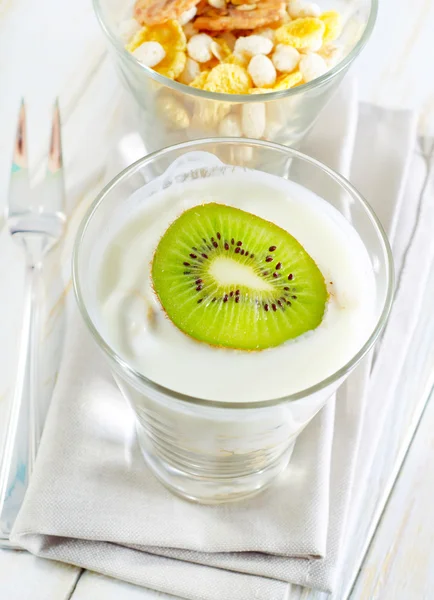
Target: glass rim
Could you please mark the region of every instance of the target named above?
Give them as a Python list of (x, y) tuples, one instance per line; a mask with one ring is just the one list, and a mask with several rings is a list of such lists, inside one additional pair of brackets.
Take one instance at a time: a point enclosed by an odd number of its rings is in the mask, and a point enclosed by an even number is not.
[[(248, 409), (279, 405), (308, 397), (334, 383), (351, 371), (362, 359), (375, 343), (385, 325), (392, 306), (394, 290), (394, 267), (392, 251), (386, 234), (377, 216), (367, 201), (352, 185), (347, 179), (323, 163), (293, 148), (270, 142), (245, 138), (206, 138), (186, 142), (161, 149), (145, 156), (123, 170), (104, 187), (87, 210), (79, 226), (74, 243), (72, 261), (72, 280), (75, 294), (80, 312), (88, 328), (98, 345), (123, 373), (162, 394), (169, 398), (188, 403), (210, 407), (237, 409)], [(232, 145), (240, 145), (240, 143), (275, 150), (306, 162), (329, 176), (336, 182), (354, 199), (361, 204), (368, 214), (381, 243), (386, 265), (387, 290), (381, 313), (366, 342), (350, 360), (336, 371), (324, 379), (309, 387), (292, 394), (272, 399), (239, 403), (232, 401), (209, 400), (180, 393), (155, 382), (130, 365), (106, 342), (91, 318), (82, 294), (80, 281), (79, 266), (81, 247), (89, 225), (99, 207), (111, 191), (142, 168), (156, 159), (177, 150), (187, 150), (194, 147), (222, 143)]]
[(260, 102), (294, 96), (300, 93), (306, 92), (323, 85), (347, 68), (359, 54), (371, 36), (377, 17), (379, 0), (370, 0), (370, 9), (369, 16), (362, 34), (357, 42), (348, 54), (341, 59), (334, 67), (319, 77), (307, 83), (285, 90), (256, 94), (233, 94), (210, 92), (183, 84), (160, 74), (139, 62), (124, 46), (119, 38), (105, 20), (100, 0), (92, 0), (95, 14), (104, 33), (119, 55), (132, 65), (136, 66), (148, 77), (174, 90), (194, 96), (216, 101), (238, 103)]

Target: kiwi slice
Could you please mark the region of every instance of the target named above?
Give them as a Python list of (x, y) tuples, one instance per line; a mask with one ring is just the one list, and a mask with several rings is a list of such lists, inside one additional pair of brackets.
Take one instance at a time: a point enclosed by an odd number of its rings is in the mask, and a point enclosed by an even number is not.
[(158, 244), (152, 263), (152, 276), (154, 288), (167, 315), (180, 330), (194, 338), (212, 345), (245, 350), (258, 350), (276, 346), (317, 327), (322, 321), (328, 296), (323, 275), (314, 261), (295, 238), (282, 228), (257, 216), (236, 208), (216, 203), (198, 205), (186, 211), (170, 225)]

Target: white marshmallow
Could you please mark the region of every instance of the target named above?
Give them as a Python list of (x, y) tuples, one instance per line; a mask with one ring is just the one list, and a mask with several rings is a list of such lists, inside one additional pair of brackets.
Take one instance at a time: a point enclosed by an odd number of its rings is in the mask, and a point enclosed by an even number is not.
[(229, 114), (222, 120), (219, 126), (219, 135), (226, 137), (242, 137), (242, 131), (239, 117), (234, 114)]
[(187, 85), (191, 83), (194, 79), (200, 75), (200, 68), (198, 63), (191, 58), (187, 58), (185, 67), (178, 80), (182, 83)]
[(208, 4), (213, 7), (217, 9), (224, 9), (226, 6), (226, 0), (208, 0)]
[(288, 4), (288, 11), (289, 15), (293, 18), (313, 17), (317, 17), (321, 14), (321, 10), (319, 6), (315, 3), (306, 2), (305, 0), (290, 0)]
[(248, 71), (254, 83), (258, 87), (263, 87), (272, 86), (276, 80), (276, 70), (273, 64), (269, 58), (261, 54), (260, 54), (253, 57), (250, 62), (248, 67)]
[(189, 9), (181, 14), (178, 19), (179, 25), (183, 26), (190, 22), (194, 17), (196, 14), (197, 10), (198, 9), (194, 6)]
[(135, 49), (132, 53), (141, 63), (149, 67), (153, 67), (157, 65), (165, 58), (166, 54), (165, 50), (160, 43), (153, 41), (148, 41), (150, 42), (145, 42)]
[(194, 60), (200, 63), (204, 63), (209, 61), (212, 57), (211, 47), (213, 40), (209, 35), (201, 33), (202, 34), (197, 34), (191, 37), (187, 45), (187, 50), (190, 57)]
[(129, 19), (122, 21), (119, 25), (118, 32), (119, 36), (123, 42), (128, 43), (132, 38), (141, 28), (138, 22), (134, 19)]
[(244, 54), (248, 56), (263, 55), (269, 54), (273, 48), (273, 42), (265, 36), (259, 35), (250, 35), (252, 36), (238, 38), (235, 44), (235, 52)]
[(247, 103), (242, 106), (242, 129), (245, 136), (252, 138), (260, 138), (264, 135), (266, 124), (266, 117), (265, 104), (260, 102), (256, 103)]
[(294, 48), (285, 44), (278, 44), (272, 56), (272, 61), (274, 65), (277, 70), (283, 73), (289, 73), (295, 70), (300, 60), (300, 55), (298, 51)]
[(317, 54), (311, 53), (303, 56), (300, 61), (299, 68), (305, 82), (309, 82), (324, 74), (328, 70), (327, 65), (323, 58)]

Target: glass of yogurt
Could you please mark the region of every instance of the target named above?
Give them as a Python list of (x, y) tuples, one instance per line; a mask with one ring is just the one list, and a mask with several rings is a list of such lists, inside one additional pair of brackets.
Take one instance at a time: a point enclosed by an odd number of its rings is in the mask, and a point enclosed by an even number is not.
[(293, 149), (267, 142), (225, 138), (189, 142), (148, 155), (119, 174), (98, 196), (81, 224), (74, 249), (73, 278), (79, 308), (91, 334), (107, 358), (116, 382), (136, 413), (138, 441), (148, 466), (164, 485), (181, 496), (203, 503), (219, 503), (247, 497), (269, 486), (288, 465), (297, 437), (377, 340), (387, 319), (393, 295), (393, 265), (388, 240), (373, 210), (348, 181), (324, 165)]

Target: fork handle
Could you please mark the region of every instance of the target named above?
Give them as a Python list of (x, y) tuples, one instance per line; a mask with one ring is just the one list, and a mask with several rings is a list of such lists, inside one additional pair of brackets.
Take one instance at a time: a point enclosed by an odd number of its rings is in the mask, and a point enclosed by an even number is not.
[(0, 470), (0, 534), (2, 538), (8, 538), (23, 501), (34, 463), (41, 432), (39, 397), (40, 384), (39, 377), (38, 358), (40, 342), (40, 327), (42, 287), (42, 265), (27, 264), (26, 268), (24, 306), (16, 386), (10, 409)]

